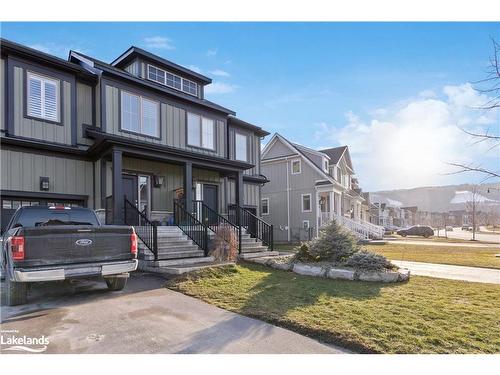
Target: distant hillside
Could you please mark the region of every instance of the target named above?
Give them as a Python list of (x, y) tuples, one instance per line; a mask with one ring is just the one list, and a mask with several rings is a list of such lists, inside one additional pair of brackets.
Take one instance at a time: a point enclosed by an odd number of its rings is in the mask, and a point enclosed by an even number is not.
[[(470, 184), (462, 184), (456, 185), (429, 187), (423, 187), (408, 189), (400, 189), (389, 191), (381, 191), (370, 193), (372, 201), (380, 201), (384, 203), (406, 206), (417, 206), (421, 211), (442, 212), (453, 210), (463, 209), (466, 202), (470, 199), (472, 187)], [(500, 205), (500, 183), (488, 184), (481, 185), (478, 201), (488, 205)], [(490, 189), (489, 193), (486, 191)]]

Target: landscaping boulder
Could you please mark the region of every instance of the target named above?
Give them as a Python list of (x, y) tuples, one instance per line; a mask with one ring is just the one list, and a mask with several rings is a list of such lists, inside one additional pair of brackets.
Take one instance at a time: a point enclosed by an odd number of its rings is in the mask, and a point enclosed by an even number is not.
[(319, 277), (324, 277), (326, 273), (326, 271), (322, 266), (318, 265), (299, 263), (295, 263), (293, 267), (293, 272), (303, 275)]
[(329, 278), (335, 279), (339, 279), (354, 280), (355, 276), (355, 272), (354, 270), (350, 270), (337, 268), (331, 268), (327, 271), (326, 276)]
[(410, 270), (406, 269), (399, 269), (398, 272), (399, 274), (398, 281), (407, 281), (409, 279), (410, 275)]
[(389, 271), (385, 272), (383, 271), (360, 271), (358, 276), (359, 280), (363, 281), (380, 282), (394, 282), (398, 281), (400, 275), (398, 271)]

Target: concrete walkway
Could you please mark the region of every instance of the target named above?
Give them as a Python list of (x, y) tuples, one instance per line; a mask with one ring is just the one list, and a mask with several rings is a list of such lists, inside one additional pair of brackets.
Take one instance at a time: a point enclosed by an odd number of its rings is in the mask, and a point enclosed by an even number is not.
[(500, 270), (484, 268), (460, 266), (418, 262), (392, 260), (390, 261), (400, 267), (410, 269), (411, 275), (426, 276), (440, 278), (473, 282), (489, 283), (500, 284)]
[(2, 306), (2, 330), (18, 330), (17, 336), (47, 336), (50, 341), (46, 353), (250, 353), (342, 353), (347, 351), (341, 348), (325, 345), (315, 340), (269, 324), (218, 308), (191, 297), (163, 288), (164, 279), (150, 274), (134, 273), (125, 290), (121, 292), (107, 292), (104, 282), (83, 282), (79, 284), (56, 282), (35, 285), (29, 303), (23, 306), (11, 307)]

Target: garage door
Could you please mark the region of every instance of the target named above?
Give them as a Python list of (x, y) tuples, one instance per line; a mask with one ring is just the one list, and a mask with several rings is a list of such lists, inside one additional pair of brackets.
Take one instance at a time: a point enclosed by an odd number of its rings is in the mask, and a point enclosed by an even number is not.
[(86, 203), (82, 200), (74, 200), (37, 198), (15, 197), (6, 196), (1, 198), (1, 226), (2, 232), (9, 223), (10, 219), (16, 210), (20, 207), (36, 205), (46, 205), (51, 206), (58, 205), (62, 205), (70, 207), (84, 207)]

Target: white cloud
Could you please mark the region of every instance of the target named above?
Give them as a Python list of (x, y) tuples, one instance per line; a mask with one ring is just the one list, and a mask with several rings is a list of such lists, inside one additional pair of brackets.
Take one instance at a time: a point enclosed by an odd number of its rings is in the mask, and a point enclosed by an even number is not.
[(173, 42), (170, 38), (159, 36), (151, 36), (153, 37), (148, 37), (144, 38), (144, 42), (145, 46), (149, 48), (160, 49), (172, 50), (175, 49)]
[(238, 86), (231, 84), (220, 82), (215, 82), (211, 84), (206, 86), (205, 87), (204, 91), (208, 94), (225, 94), (234, 92), (237, 88)]
[(224, 77), (228, 77), (231, 75), (227, 72), (219, 69), (215, 69), (215, 70), (210, 71), (210, 74), (217, 76)]
[(457, 181), (458, 176), (447, 174), (453, 170), (447, 162), (474, 163), (492, 163), (495, 157), (494, 152), (487, 153), (488, 144), (475, 144), (460, 128), (482, 131), (499, 120), (500, 111), (486, 113), (475, 108), (486, 102), (488, 98), (474, 90), (470, 84), (443, 87), (441, 98), (431, 98), (429, 94), (388, 106), (391, 110), (378, 117), (374, 112), (370, 112), (371, 118), (365, 122), (352, 112), (346, 114), (347, 125), (340, 127), (334, 127), (325, 123), (317, 124), (315, 139), (324, 143), (327, 139), (334, 144), (345, 144), (349, 146), (356, 172), (360, 179), (365, 190), (373, 190), (449, 184)]
[(207, 49), (206, 56), (210, 57), (215, 56), (216, 56), (218, 51), (217, 49), (209, 49), (208, 51)]
[(86, 53), (85, 49), (78, 46), (49, 42), (47, 43), (37, 43), (29, 45), (29, 47), (40, 51), (49, 54), (62, 58), (67, 59), (70, 50), (74, 50), (82, 53)]
[(202, 72), (201, 68), (200, 68), (197, 66), (193, 65), (189, 65), (188, 68), (189, 69), (197, 73), (201, 73)]

